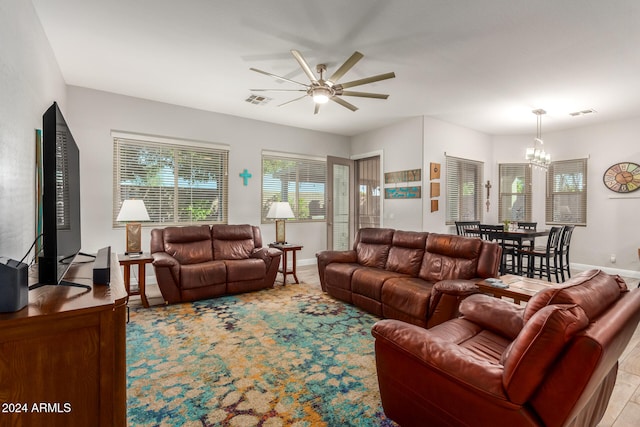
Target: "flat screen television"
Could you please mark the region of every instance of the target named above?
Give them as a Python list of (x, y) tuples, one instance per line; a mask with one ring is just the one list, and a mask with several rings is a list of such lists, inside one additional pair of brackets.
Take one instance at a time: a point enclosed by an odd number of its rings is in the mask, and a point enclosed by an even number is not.
[[(42, 162), (42, 253), (38, 258), (38, 284), (33, 285), (30, 289), (45, 285), (79, 285), (63, 281), (66, 272), (80, 251), (81, 245), (80, 200), (80, 173), (79, 150), (68, 126), (56, 102), (43, 114)], [(79, 287), (87, 288), (86, 284)]]

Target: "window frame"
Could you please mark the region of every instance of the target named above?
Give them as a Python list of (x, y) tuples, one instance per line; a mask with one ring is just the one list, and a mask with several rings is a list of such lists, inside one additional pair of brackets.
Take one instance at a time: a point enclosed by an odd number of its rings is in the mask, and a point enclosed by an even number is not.
[[(123, 201), (130, 198), (143, 198), (152, 221), (144, 222), (145, 226), (179, 226), (199, 224), (228, 224), (228, 189), (229, 145), (118, 132), (112, 132), (113, 146), (113, 200), (112, 223), (114, 228), (122, 228), (125, 224), (116, 220)], [(144, 173), (147, 169), (158, 168), (163, 161), (168, 170), (155, 174), (152, 179), (156, 181), (155, 185), (147, 183), (141, 184), (123, 185), (124, 174)], [(213, 217), (194, 206), (192, 198), (199, 193), (199, 197), (206, 199), (211, 191), (215, 192), (218, 198), (217, 203), (213, 198), (207, 202), (212, 208), (216, 203), (217, 209)], [(140, 164), (140, 171), (134, 171), (137, 159), (134, 153), (136, 149), (155, 154), (160, 160), (153, 166)], [(183, 168), (177, 175), (173, 172), (176, 164), (184, 166), (184, 156), (188, 156), (192, 159), (190, 167), (185, 174)], [(185, 176), (193, 177), (195, 175), (208, 177), (204, 187), (202, 183), (206, 181), (194, 179), (200, 184), (184, 185), (190, 181)], [(207, 215), (201, 219), (191, 217), (184, 219), (184, 212), (191, 212), (198, 216)], [(169, 220), (163, 220), (161, 216), (163, 212), (171, 212)], [(215, 183), (215, 190), (209, 189), (205, 185)], [(164, 195), (172, 201), (165, 204)], [(161, 179), (164, 184), (157, 184)], [(196, 163), (192, 161), (197, 156)], [(172, 179), (174, 184), (168, 184)]]
[[(555, 161), (551, 163), (547, 172), (546, 181), (545, 222), (550, 225), (564, 225), (587, 226), (588, 178), (588, 158), (580, 158), (560, 161)], [(554, 187), (560, 184), (556, 182), (556, 176), (573, 175), (582, 174), (581, 182), (574, 183), (582, 189), (576, 191), (557, 191)], [(568, 217), (573, 214), (569, 205), (568, 198), (577, 195), (578, 201), (575, 207), (576, 203), (572, 203), (576, 212), (577, 220), (572, 220)], [(566, 204), (555, 206), (556, 203), (563, 203), (554, 201), (559, 198), (564, 198)], [(555, 173), (558, 168), (569, 169), (569, 173)], [(562, 212), (565, 205), (567, 208), (567, 212)], [(558, 215), (564, 216), (561, 218), (557, 218)]]
[[(275, 189), (266, 187), (265, 178), (268, 173), (265, 169), (265, 161), (279, 161), (293, 163), (294, 167), (295, 181), (289, 182), (295, 182), (294, 195), (288, 194), (288, 199), (295, 217), (291, 219), (287, 219), (287, 222), (326, 222), (327, 215), (326, 211), (327, 187), (327, 165), (326, 158), (281, 152), (263, 151), (261, 157), (261, 204), (260, 208), (261, 212), (261, 224), (273, 223), (275, 220), (271, 218), (266, 218), (270, 205), (271, 201), (282, 201), (282, 194), (275, 200), (273, 196), (268, 196), (267, 193), (272, 193)], [(301, 198), (302, 191), (300, 186), (301, 180), (301, 174), (305, 175), (309, 181), (302, 181), (303, 182), (314, 182), (322, 185), (322, 197), (314, 197), (307, 201)], [(319, 207), (320, 211), (313, 215), (312, 208), (308, 205), (315, 200), (323, 204)], [(324, 180), (312, 181), (310, 180), (321, 178)], [(308, 167), (308, 170), (301, 170)]]
[[(483, 216), (482, 202), (483, 200), (484, 162), (475, 160), (467, 159), (445, 155), (446, 197), (445, 225), (454, 225), (456, 221), (483, 221)], [(466, 202), (463, 198), (465, 196), (464, 191), (464, 187), (468, 187), (469, 182), (463, 182), (465, 173), (475, 173), (475, 178), (473, 181), (473, 206), (475, 217), (471, 217), (460, 215)], [(462, 193), (458, 190), (463, 187)]]
[[(528, 222), (532, 221), (532, 203), (533, 199), (532, 188), (532, 166), (528, 163), (499, 163), (498, 168), (498, 177), (499, 181), (498, 196), (498, 221), (501, 223), (507, 220), (516, 222), (520, 221), (524, 221)], [(507, 218), (503, 214), (504, 207), (503, 202), (504, 197), (516, 197), (519, 195), (524, 195), (523, 207), (524, 209), (524, 218), (521, 219)], [(513, 174), (508, 176), (515, 176), (516, 170), (522, 168), (524, 173), (523, 191), (521, 192), (506, 191), (503, 187), (503, 172), (506, 177), (507, 169), (513, 171)]]

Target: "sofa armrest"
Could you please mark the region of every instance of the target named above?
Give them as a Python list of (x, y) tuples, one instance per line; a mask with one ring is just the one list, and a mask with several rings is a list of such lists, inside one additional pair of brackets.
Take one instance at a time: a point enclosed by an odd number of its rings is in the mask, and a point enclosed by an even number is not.
[(512, 340), (515, 339), (522, 329), (524, 324), (523, 317), (525, 307), (502, 299), (492, 297), (484, 294), (470, 296), (461, 302), (459, 310), (463, 317), (483, 327)]
[(466, 297), (481, 292), (473, 280), (454, 279), (452, 280), (443, 280), (438, 282), (433, 286), (430, 301), (429, 313), (426, 327), (430, 328), (453, 318), (458, 317), (460, 304)]
[(155, 272), (157, 283), (166, 303), (175, 303), (181, 301), (180, 288), (180, 263), (172, 256), (165, 252), (152, 252), (153, 261), (152, 263)]
[[(372, 331), (375, 341), (376, 360), (378, 365), (379, 375), (384, 375), (385, 366), (395, 371), (397, 367), (406, 366), (413, 367), (407, 374), (408, 378), (396, 378), (397, 382), (408, 381), (414, 383), (422, 378), (431, 378), (460, 385), (474, 393), (485, 393), (491, 397), (502, 401), (508, 400), (503, 388), (503, 376), (504, 370), (502, 366), (480, 358), (471, 351), (452, 342), (447, 341), (430, 330), (426, 329), (397, 320), (385, 319), (374, 324)], [(438, 389), (438, 384), (431, 384), (430, 388)], [(402, 370), (390, 374), (397, 375), (402, 375)]]
[(322, 290), (326, 292), (325, 284), (325, 280), (324, 275), (326, 266), (331, 263), (337, 262), (344, 263), (353, 263), (357, 262), (357, 255), (355, 250), (337, 251), (333, 251), (328, 250), (316, 253), (318, 272)]

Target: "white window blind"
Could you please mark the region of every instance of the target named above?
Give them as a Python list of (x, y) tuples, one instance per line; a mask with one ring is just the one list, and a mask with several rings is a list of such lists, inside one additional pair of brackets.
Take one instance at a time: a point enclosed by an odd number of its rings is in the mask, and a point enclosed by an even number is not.
[(263, 153), (262, 158), (262, 223), (274, 221), (266, 217), (272, 202), (288, 201), (295, 215), (295, 220), (302, 221), (324, 221), (326, 217), (325, 204), (326, 170), (326, 161), (283, 154), (269, 153)]
[(451, 225), (456, 221), (482, 221), (482, 216), (483, 174), (484, 166), (483, 162), (446, 156), (446, 224)]
[(127, 199), (143, 199), (151, 220), (147, 225), (181, 225), (197, 223), (227, 223), (228, 179), (228, 150), (144, 140), (144, 136), (137, 139), (114, 137), (114, 191), (113, 222), (114, 226), (121, 226), (116, 219), (123, 201)]
[(546, 214), (546, 222), (549, 224), (563, 224), (586, 225), (587, 221), (587, 159), (576, 159), (563, 161), (552, 162), (547, 173)]
[(532, 213), (531, 168), (529, 164), (499, 164), (499, 221), (531, 221)]

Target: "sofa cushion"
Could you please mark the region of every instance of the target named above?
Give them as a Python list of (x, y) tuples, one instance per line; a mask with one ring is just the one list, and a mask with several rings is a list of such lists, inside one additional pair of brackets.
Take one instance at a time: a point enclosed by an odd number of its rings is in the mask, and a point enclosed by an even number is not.
[(434, 282), (450, 279), (472, 279), (477, 277), (477, 265), (483, 242), (479, 239), (452, 235), (446, 235), (431, 233), (427, 236), (426, 250), (419, 273), (419, 277), (427, 281)]
[(507, 348), (502, 357), (501, 362), (504, 366), (503, 385), (512, 402), (516, 404), (524, 404), (546, 376), (547, 372), (563, 350), (568, 341), (572, 339), (576, 333), (587, 327), (589, 320), (582, 308), (575, 304), (554, 304), (538, 310), (525, 324), (519, 335)]
[(254, 231), (250, 225), (214, 225), (211, 229), (211, 234), (213, 241), (213, 255), (215, 260), (232, 260), (245, 259), (249, 258), (255, 246), (254, 237)]
[(418, 273), (424, 256), (426, 241), (428, 233), (424, 232), (395, 231), (389, 252), (385, 269), (391, 271), (402, 273), (415, 277)]
[(181, 265), (194, 264), (210, 261), (213, 259), (210, 230), (206, 224), (201, 226), (168, 227), (163, 230), (164, 251), (176, 259)]
[(558, 284), (538, 292), (528, 301), (524, 314), (524, 321), (527, 322), (530, 317), (543, 307), (553, 304), (577, 304), (582, 308), (590, 320), (595, 319), (608, 307), (620, 298), (621, 294), (628, 291), (626, 284), (619, 276), (613, 276), (596, 269), (580, 273), (562, 284)]
[(180, 266), (180, 284), (183, 289), (194, 289), (219, 284), (223, 284), (226, 282), (227, 274), (225, 263), (221, 261), (208, 261), (195, 264), (185, 264)]
[(358, 294), (366, 296), (378, 302), (381, 302), (381, 294), (383, 283), (388, 279), (395, 277), (406, 277), (400, 273), (393, 272), (375, 268), (363, 267), (354, 271), (351, 281), (351, 288), (352, 292)]
[(245, 281), (261, 279), (266, 275), (266, 264), (261, 259), (255, 258), (250, 259), (236, 260), (224, 260), (227, 270), (227, 278), (228, 282)]
[(384, 269), (386, 264), (388, 255), (392, 242), (394, 230), (389, 229), (365, 228), (359, 230), (355, 248), (357, 257), (357, 261), (360, 265)]
[(390, 318), (400, 320), (417, 325), (417, 326), (426, 327), (430, 300), (433, 284), (417, 278), (402, 277), (404, 278), (391, 278), (385, 281), (382, 290), (381, 298), (383, 315), (386, 318)]

